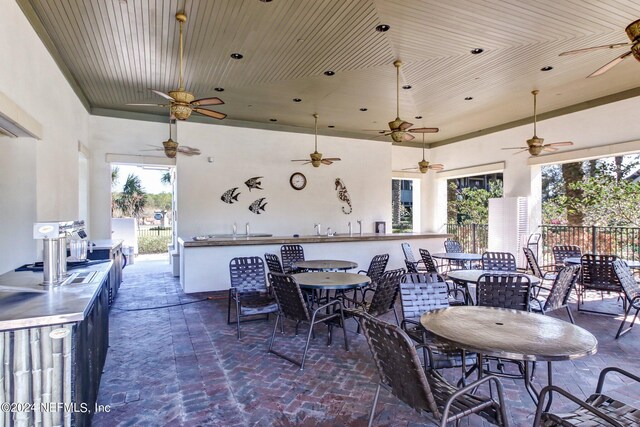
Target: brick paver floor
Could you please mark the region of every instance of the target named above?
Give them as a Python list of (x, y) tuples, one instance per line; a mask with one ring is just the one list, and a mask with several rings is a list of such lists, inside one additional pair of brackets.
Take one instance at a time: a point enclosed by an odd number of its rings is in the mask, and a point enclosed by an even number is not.
[[(311, 343), (304, 371), (267, 351), (273, 320), (242, 324), (242, 338), (237, 341), (234, 326), (226, 323), (227, 295), (211, 294), (187, 295), (181, 292), (178, 279), (171, 276), (169, 266), (163, 261), (137, 262), (124, 270), (124, 281), (110, 316), (110, 345), (97, 402), (110, 410), (94, 415), (94, 425), (99, 427), (136, 426), (366, 426), (377, 379), (369, 350), (364, 337), (355, 333), (356, 326), (353, 320), (348, 321), (350, 352), (344, 351), (341, 330), (337, 330), (332, 347), (326, 347), (326, 327), (318, 326), (315, 340)], [(574, 312), (577, 324), (592, 332), (599, 339), (599, 351), (595, 356), (554, 364), (554, 383), (583, 398), (594, 390), (599, 371), (606, 366), (616, 366), (639, 373), (640, 327), (618, 340), (613, 339), (620, 320), (613, 317), (583, 314)], [(429, 422), (383, 390), (374, 421), (381, 426), (412, 426)], [(532, 425), (535, 408), (520, 380), (503, 379), (511, 426)], [(614, 374), (608, 383), (607, 394), (640, 405), (640, 389)], [(305, 327), (299, 337), (293, 338), (293, 326), (287, 323), (284, 335), (277, 335), (276, 344), (280, 350), (298, 356), (304, 345)], [(546, 383), (546, 368), (540, 364), (535, 381), (539, 385)], [(461, 425), (486, 425), (483, 419), (473, 416), (463, 421)], [(557, 398), (553, 408), (564, 409), (572, 406)], [(448, 370), (445, 375), (453, 380), (460, 370)], [(605, 302), (611, 307), (620, 304), (613, 298)], [(166, 308), (147, 309), (170, 305)]]

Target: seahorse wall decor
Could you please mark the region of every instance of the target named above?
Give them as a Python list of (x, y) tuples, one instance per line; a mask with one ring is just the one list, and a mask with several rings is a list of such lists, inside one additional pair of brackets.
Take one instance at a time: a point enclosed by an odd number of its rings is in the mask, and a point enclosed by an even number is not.
[(344, 214), (349, 214), (353, 211), (349, 194), (347, 189), (343, 182), (340, 178), (336, 178), (335, 183), (335, 187), (339, 200), (348, 205), (348, 210), (342, 205), (342, 210)]

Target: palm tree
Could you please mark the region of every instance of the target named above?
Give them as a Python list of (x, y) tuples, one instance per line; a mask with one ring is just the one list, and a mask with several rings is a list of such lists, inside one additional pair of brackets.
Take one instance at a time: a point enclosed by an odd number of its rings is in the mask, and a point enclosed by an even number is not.
[(119, 179), (119, 173), (120, 171), (118, 166), (116, 166), (112, 168), (111, 179), (111, 183), (112, 189), (116, 186), (117, 186)]
[(116, 198), (115, 203), (125, 217), (127, 216), (137, 218), (142, 214), (146, 203), (146, 191), (142, 188), (140, 179), (137, 175), (129, 174), (121, 192)]
[(166, 185), (170, 185), (171, 183), (171, 175), (169, 171), (166, 171), (161, 177), (161, 183)]

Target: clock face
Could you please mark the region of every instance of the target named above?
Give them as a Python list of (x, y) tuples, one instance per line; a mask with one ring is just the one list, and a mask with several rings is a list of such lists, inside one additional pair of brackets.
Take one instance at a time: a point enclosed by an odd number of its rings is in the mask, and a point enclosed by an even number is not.
[(301, 190), (305, 187), (307, 182), (306, 178), (302, 173), (296, 172), (291, 175), (290, 179), (290, 183), (293, 188), (297, 190)]

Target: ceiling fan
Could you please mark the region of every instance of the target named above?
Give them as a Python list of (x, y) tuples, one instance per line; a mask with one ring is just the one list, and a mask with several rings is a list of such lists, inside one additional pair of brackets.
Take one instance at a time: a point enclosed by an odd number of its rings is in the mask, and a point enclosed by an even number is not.
[[(422, 143), (423, 159), (419, 162), (417, 167), (407, 168), (401, 170), (419, 170), (422, 174), (426, 173), (429, 169), (434, 170), (443, 170), (445, 165), (439, 164), (432, 164), (425, 160), (425, 133), (430, 133), (428, 132), (419, 132), (419, 128), (412, 131), (421, 134), (422, 133)], [(421, 128), (424, 129), (430, 129), (428, 128)]]
[(168, 140), (162, 142), (163, 147), (159, 147), (153, 146), (155, 148), (143, 150), (141, 151), (163, 151), (168, 158), (175, 158), (178, 153), (183, 154), (188, 156), (199, 155), (201, 154), (200, 149), (182, 145), (180, 145), (172, 139), (172, 130), (177, 126), (175, 117), (171, 116), (169, 122), (169, 136)]
[(405, 121), (400, 118), (399, 110), (400, 86), (400, 80), (399, 71), (402, 64), (401, 60), (396, 60), (393, 64), (396, 68), (397, 109), (397, 116), (395, 120), (388, 123), (390, 131), (381, 131), (377, 130), (381, 135), (388, 136), (390, 135), (394, 143), (399, 143), (405, 141), (412, 141), (415, 137), (408, 132), (421, 133), (435, 133), (440, 130), (437, 128), (425, 128), (409, 129), (413, 124)]
[(527, 140), (527, 147), (517, 147), (503, 148), (503, 150), (511, 150), (515, 149), (520, 151), (513, 154), (518, 154), (521, 152), (528, 151), (533, 156), (537, 156), (543, 152), (541, 151), (558, 151), (557, 147), (573, 145), (573, 142), (569, 141), (559, 142), (544, 144), (544, 139), (537, 137), (536, 131), (537, 117), (536, 109), (537, 105), (536, 101), (536, 97), (539, 92), (538, 90), (533, 90), (532, 93), (534, 97), (534, 134), (532, 138)]
[(640, 61), (640, 18), (630, 24), (624, 29), (631, 42), (621, 43), (617, 43), (606, 45), (579, 49), (560, 53), (561, 56), (576, 54), (591, 51), (603, 49), (612, 49), (631, 45), (631, 49), (622, 54), (587, 76), (587, 78), (598, 76), (606, 72), (621, 62), (627, 57), (633, 54), (636, 60)]
[(332, 158), (322, 158), (322, 153), (317, 152), (317, 134), (318, 118), (318, 114), (314, 112), (313, 116), (315, 120), (315, 141), (314, 152), (310, 154), (310, 159), (303, 159), (291, 160), (294, 162), (306, 162), (302, 164), (312, 163), (313, 167), (318, 167), (322, 164), (329, 165), (336, 161), (340, 161), (342, 159), (336, 157)]
[(225, 104), (220, 98), (216, 97), (202, 98), (196, 100), (193, 94), (185, 90), (183, 76), (183, 25), (187, 18), (185, 12), (178, 12), (175, 16), (179, 24), (179, 84), (177, 89), (168, 92), (168, 94), (157, 90), (151, 89), (156, 94), (166, 99), (171, 102), (164, 104), (126, 104), (133, 106), (170, 107), (170, 114), (180, 120), (185, 120), (189, 118), (192, 112), (195, 112), (205, 116), (217, 119), (224, 119), (226, 114), (200, 107), (207, 106)]

